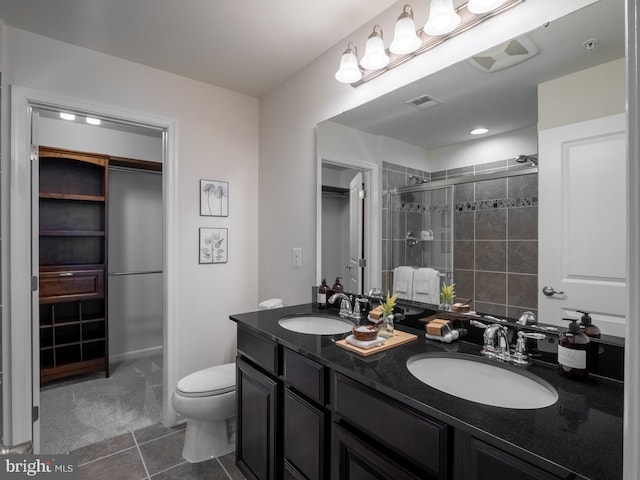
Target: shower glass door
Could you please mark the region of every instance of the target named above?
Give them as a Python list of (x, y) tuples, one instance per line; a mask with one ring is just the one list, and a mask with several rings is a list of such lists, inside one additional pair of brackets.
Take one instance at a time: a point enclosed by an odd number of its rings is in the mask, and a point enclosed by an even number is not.
[[(389, 244), (387, 248), (391, 258), (387, 262), (387, 290), (399, 293), (398, 297), (423, 303), (439, 304), (439, 286), (444, 282), (453, 283), (453, 186), (434, 188), (423, 185), (400, 189), (396, 192), (390, 194), (390, 206)], [(437, 285), (431, 285), (431, 292), (418, 284), (413, 285), (413, 278), (418, 269), (430, 269), (435, 271), (430, 273), (437, 281)], [(425, 275), (427, 271), (421, 270), (420, 275)], [(405, 278), (399, 280), (400, 275)]]

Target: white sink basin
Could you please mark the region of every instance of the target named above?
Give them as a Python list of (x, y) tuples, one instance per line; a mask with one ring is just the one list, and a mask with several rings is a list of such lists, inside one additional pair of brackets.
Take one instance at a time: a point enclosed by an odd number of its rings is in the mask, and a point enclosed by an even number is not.
[(412, 375), (425, 384), (449, 394), (474, 402), (492, 406), (516, 409), (534, 409), (547, 407), (556, 403), (558, 399), (557, 391), (546, 381), (525, 370), (515, 371), (496, 361), (462, 354), (426, 354), (412, 357), (407, 362), (407, 368)]
[(299, 333), (317, 335), (335, 335), (350, 332), (353, 326), (353, 323), (338, 317), (317, 315), (300, 315), (296, 316), (290, 316), (281, 318), (278, 322), (280, 326), (288, 330)]

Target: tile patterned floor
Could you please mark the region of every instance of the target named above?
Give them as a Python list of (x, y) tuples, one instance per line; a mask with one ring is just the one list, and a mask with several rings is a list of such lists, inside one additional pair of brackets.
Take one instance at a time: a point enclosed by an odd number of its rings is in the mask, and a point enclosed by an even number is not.
[(193, 464), (186, 462), (181, 454), (185, 433), (184, 426), (169, 429), (160, 424), (151, 426), (72, 451), (78, 462), (78, 480), (228, 480), (244, 480), (245, 478), (235, 465), (235, 453), (201, 463)]

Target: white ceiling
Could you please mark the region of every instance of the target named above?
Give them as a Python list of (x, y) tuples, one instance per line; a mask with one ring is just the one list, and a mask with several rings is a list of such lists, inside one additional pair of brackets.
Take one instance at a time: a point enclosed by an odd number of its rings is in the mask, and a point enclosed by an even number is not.
[[(528, 37), (537, 45), (539, 53), (527, 61), (493, 73), (482, 72), (465, 61), (459, 63), (416, 82), (335, 117), (333, 121), (376, 135), (384, 136), (429, 149), (433, 149), (476, 139), (468, 133), (474, 126), (490, 127), (490, 136), (537, 124), (537, 84), (624, 56), (625, 46), (624, 2), (620, 0), (600, 0), (600, 1), (528, 33)], [(419, 110), (405, 102), (425, 94), (443, 102), (424, 110)], [(594, 50), (588, 51), (583, 42), (595, 38), (599, 40)]]
[(393, 4), (396, 0), (83, 0), (0, 0), (0, 17), (6, 24), (52, 38), (253, 96), (259, 96), (276, 86)]

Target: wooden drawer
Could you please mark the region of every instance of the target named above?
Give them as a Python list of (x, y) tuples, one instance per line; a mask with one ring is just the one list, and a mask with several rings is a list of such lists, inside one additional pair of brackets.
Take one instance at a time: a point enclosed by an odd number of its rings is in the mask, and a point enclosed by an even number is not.
[(392, 450), (413, 462), (418, 467), (439, 479), (447, 479), (448, 467), (448, 445), (447, 438), (448, 426), (415, 412), (387, 397), (346, 377), (333, 373), (334, 394), (333, 405), (335, 413), (345, 421)]
[(284, 349), (284, 377), (285, 383), (318, 404), (322, 405), (326, 405), (327, 377), (327, 372), (325, 367), (289, 349)]
[(252, 361), (267, 372), (277, 376), (279, 375), (279, 345), (275, 342), (258, 334), (249, 331), (245, 329), (239, 323), (237, 333), (237, 349), (238, 353)]
[(104, 296), (104, 270), (100, 268), (90, 269), (68, 269), (62, 268), (45, 271), (40, 270), (39, 289), (39, 297), (41, 303), (51, 303), (94, 298), (100, 298)]

